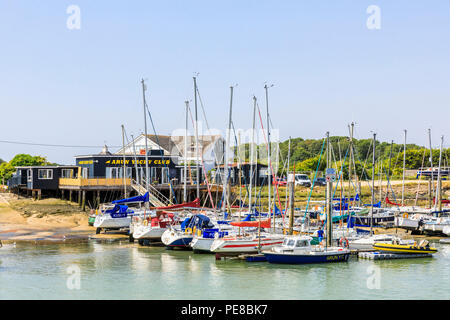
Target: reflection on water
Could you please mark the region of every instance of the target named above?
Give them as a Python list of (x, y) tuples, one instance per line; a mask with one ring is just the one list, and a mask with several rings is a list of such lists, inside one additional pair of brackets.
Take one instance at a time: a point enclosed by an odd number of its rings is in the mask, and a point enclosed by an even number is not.
[[(6, 245), (0, 249), (0, 299), (226, 299), (449, 299), (450, 271), (450, 245), (436, 245), (439, 251), (433, 258), (381, 261), (359, 260), (353, 256), (348, 263), (341, 263), (306, 265), (275, 265), (267, 263), (251, 263), (235, 260), (216, 261), (214, 255), (202, 254), (194, 254), (188, 251), (166, 250), (160, 247), (140, 247), (130, 243), (106, 244), (92, 242), (83, 244), (43, 245)], [(67, 289), (68, 267), (77, 265), (81, 271), (81, 290), (71, 290)], [(379, 270), (380, 289), (370, 289), (367, 284), (374, 270)]]

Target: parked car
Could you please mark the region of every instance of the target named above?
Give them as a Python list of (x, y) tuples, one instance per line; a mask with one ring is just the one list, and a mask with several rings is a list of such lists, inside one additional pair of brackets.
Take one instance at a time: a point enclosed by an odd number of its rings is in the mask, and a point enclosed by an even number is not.
[(315, 185), (318, 186), (326, 186), (326, 179), (324, 178), (317, 178), (315, 181)]
[(309, 175), (303, 174), (295, 174), (295, 185), (297, 186), (301, 186), (310, 187), (311, 185), (311, 181), (308, 176)]

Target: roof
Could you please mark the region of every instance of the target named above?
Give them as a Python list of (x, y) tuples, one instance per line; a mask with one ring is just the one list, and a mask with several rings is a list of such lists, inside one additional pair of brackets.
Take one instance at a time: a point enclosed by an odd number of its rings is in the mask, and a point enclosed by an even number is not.
[(77, 166), (75, 165), (50, 165), (46, 166), (17, 166), (14, 168), (19, 169), (31, 169), (35, 168), (42, 169), (49, 169), (66, 168), (77, 168)]

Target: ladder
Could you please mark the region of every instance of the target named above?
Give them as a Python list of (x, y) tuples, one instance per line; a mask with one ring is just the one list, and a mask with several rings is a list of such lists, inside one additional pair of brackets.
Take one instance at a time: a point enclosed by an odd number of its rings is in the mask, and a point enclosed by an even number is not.
[(171, 204), (171, 201), (160, 192), (154, 187), (153, 186), (149, 184), (149, 190), (148, 190), (143, 186), (133, 179), (131, 183), (132, 188), (141, 195), (144, 195), (147, 191), (149, 194), (149, 202), (155, 207), (163, 207), (167, 206)]

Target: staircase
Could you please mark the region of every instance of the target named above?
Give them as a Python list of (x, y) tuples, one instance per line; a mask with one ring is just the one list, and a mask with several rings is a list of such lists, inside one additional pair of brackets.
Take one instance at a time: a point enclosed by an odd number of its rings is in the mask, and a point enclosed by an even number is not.
[(133, 179), (131, 182), (131, 187), (137, 192), (141, 195), (144, 195), (147, 191), (149, 194), (149, 202), (155, 207), (163, 207), (167, 206), (171, 204), (171, 201), (155, 188), (151, 185), (149, 185), (149, 190), (148, 190), (143, 186)]

